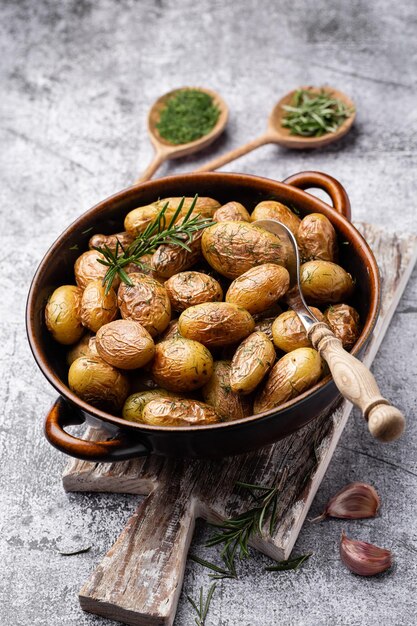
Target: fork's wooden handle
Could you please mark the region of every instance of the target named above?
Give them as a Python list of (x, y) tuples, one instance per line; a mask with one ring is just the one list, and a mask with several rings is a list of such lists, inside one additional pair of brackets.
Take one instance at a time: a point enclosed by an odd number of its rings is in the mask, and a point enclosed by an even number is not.
[(327, 363), (332, 374), (334, 382), (343, 396), (361, 409), (368, 422), (368, 428), (372, 435), (379, 440), (385, 442), (393, 441), (401, 436), (405, 426), (405, 418), (401, 412), (382, 397), (375, 378), (366, 366), (352, 355), (344, 350), (341, 342), (325, 323), (317, 323), (308, 331), (308, 336), (313, 346)]

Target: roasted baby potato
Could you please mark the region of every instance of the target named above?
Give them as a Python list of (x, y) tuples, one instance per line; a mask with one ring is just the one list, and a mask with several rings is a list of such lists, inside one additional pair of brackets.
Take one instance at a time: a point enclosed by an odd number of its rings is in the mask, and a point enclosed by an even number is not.
[(106, 295), (106, 289), (101, 280), (96, 280), (88, 283), (83, 293), (81, 301), (81, 321), (83, 325), (93, 332), (97, 332), (101, 326), (114, 320), (118, 314), (117, 296), (112, 286)]
[(165, 331), (160, 335), (156, 338), (155, 343), (159, 343), (167, 340), (177, 338), (182, 336), (179, 332), (178, 327), (178, 320), (176, 319), (171, 321)]
[(88, 357), (95, 358), (99, 356), (95, 344), (96, 340), (95, 335), (90, 335), (92, 334), (88, 333), (82, 337), (80, 341), (76, 344), (68, 351), (66, 359), (68, 365), (71, 365), (77, 358), (82, 357)]
[[(182, 199), (181, 197), (172, 197), (162, 199), (145, 206), (139, 207), (129, 212), (126, 217), (124, 223), (125, 230), (135, 237), (144, 231), (148, 225), (154, 221), (166, 204), (168, 205), (165, 215), (167, 223), (173, 217)], [(212, 217), (216, 209), (221, 206), (216, 200), (206, 197), (198, 197), (193, 211), (193, 215), (199, 214), (204, 217)], [(186, 197), (178, 219), (180, 219), (185, 216), (195, 198)]]
[(267, 263), (273, 263), (285, 266), (287, 258), (285, 250), (278, 236), (246, 222), (229, 221), (215, 224), (205, 229), (202, 238), (202, 252), (208, 263), (218, 272), (227, 278), (234, 279), (253, 267)]
[(129, 382), (127, 376), (99, 358), (81, 357), (74, 361), (70, 367), (68, 374), (68, 383), (71, 390), (84, 401), (100, 409), (111, 411), (120, 411), (129, 392)]
[(232, 391), (230, 383), (230, 375), (231, 365), (230, 361), (223, 360), (214, 362), (213, 374), (209, 381), (202, 389), (202, 394), (205, 402), (214, 408), (217, 414), (225, 421), (240, 419), (252, 415), (252, 401), (247, 397), (241, 396)]
[(302, 291), (307, 302), (313, 304), (332, 304), (339, 303), (347, 299), (353, 294), (354, 288), (354, 283), (351, 275), (344, 270), (341, 266), (331, 262), (319, 260), (307, 262), (301, 265), (300, 272), (300, 279)]
[(350, 350), (356, 342), (359, 337), (361, 331), (360, 318), (356, 309), (351, 306), (344, 304), (335, 304), (337, 305), (332, 305), (325, 310), (324, 315), (325, 320), (338, 338), (342, 341), (343, 346), (346, 350)]
[(189, 271), (176, 274), (167, 280), (164, 286), (168, 293), (172, 308), (180, 312), (191, 306), (207, 302), (218, 302), (223, 300), (223, 292), (219, 283), (209, 275), (194, 271)]
[(157, 387), (156, 389), (138, 392), (131, 394), (125, 401), (122, 412), (122, 417), (128, 421), (137, 422), (142, 422), (142, 415), (145, 405), (152, 400), (164, 398), (174, 398), (179, 399), (179, 397), (166, 390)]
[(263, 388), (255, 399), (254, 410), (255, 414), (263, 412), (278, 406), (299, 395), (311, 387), (318, 382), (322, 375), (322, 361), (317, 351), (312, 348), (299, 348), (285, 355), (275, 364), (270, 373)]
[(214, 221), (218, 222), (231, 221), (239, 221), (250, 222), (250, 215), (244, 206), (240, 202), (231, 201), (217, 209), (213, 217)]
[[(293, 310), (288, 310), (277, 317), (273, 323), (272, 328), (273, 341), (276, 347), (285, 352), (289, 352), (298, 348), (307, 347), (311, 347), (311, 344), (307, 337), (307, 334), (297, 314)], [(319, 321), (324, 322), (324, 317), (320, 310), (314, 307), (310, 307), (312, 311)]]
[(219, 422), (220, 418), (212, 407), (205, 403), (193, 400), (186, 399), (160, 398), (162, 399), (152, 400), (145, 405), (142, 414), (142, 422), (157, 426), (176, 426), (183, 427), (204, 425)]
[(267, 263), (250, 269), (233, 281), (228, 290), (225, 298), (226, 302), (234, 303), (244, 308), (252, 314), (259, 313), (268, 309), (275, 303), (283, 297), (288, 290), (290, 282), (289, 274), (285, 267), (271, 263)]
[(155, 345), (151, 336), (141, 324), (135, 321), (126, 319), (112, 321), (102, 326), (98, 331), (96, 337), (96, 346), (99, 356), (108, 363), (118, 368), (130, 370), (139, 368), (144, 366), (153, 358), (155, 350)]
[(169, 323), (171, 316), (171, 307), (169, 298), (166, 289), (157, 281), (151, 277), (138, 273), (133, 273), (128, 276), (133, 283), (132, 287), (121, 282), (118, 292), (118, 302), (122, 318), (127, 319), (131, 319), (140, 323), (149, 333), (153, 337), (165, 330)]
[(73, 285), (62, 285), (55, 290), (50, 297), (45, 309), (45, 321), (48, 329), (52, 334), (55, 340), (60, 343), (66, 345), (70, 345), (78, 341), (84, 333), (84, 329), (81, 322), (81, 305), (82, 289)]
[(191, 391), (201, 387), (210, 379), (213, 369), (213, 359), (211, 354), (207, 348), (199, 342), (181, 337), (158, 343), (155, 348), (155, 356), (152, 365), (152, 375), (157, 384), (162, 387), (171, 391), (178, 392), (182, 392)]
[(141, 256), (139, 260), (139, 264), (131, 262), (123, 268), (125, 272), (129, 275), (133, 273), (145, 274), (153, 278), (162, 284), (166, 283), (165, 282), (165, 278), (159, 275), (152, 267), (152, 254), (146, 254)]
[(234, 304), (223, 302), (218, 303), (207, 303), (194, 306), (187, 309), (180, 315), (178, 327), (180, 334), (184, 337), (198, 341), (207, 346), (219, 347), (229, 345), (237, 342), (243, 339), (253, 331), (254, 325), (254, 320), (248, 311)]
[[(108, 268), (97, 260), (105, 260), (103, 255), (95, 250), (89, 250), (78, 257), (74, 265), (74, 272), (77, 285), (83, 289), (87, 286), (89, 282), (100, 279), (102, 281), (104, 278)], [(112, 286), (116, 288), (119, 282), (119, 277), (116, 275)]]
[(336, 262), (338, 254), (337, 236), (333, 226), (327, 217), (319, 213), (312, 213), (303, 218), (300, 224), (297, 237), (301, 258), (305, 261), (321, 259), (327, 261)]
[(255, 322), (254, 332), (261, 332), (267, 335), (267, 337), (273, 342), (272, 327), (273, 323), (277, 317), (273, 316), (274, 317), (269, 317), (261, 319), (258, 322), (255, 318)]
[(191, 241), (187, 241), (188, 250), (178, 245), (162, 244), (153, 254), (151, 262), (151, 269), (163, 278), (169, 278), (174, 275), (190, 268), (197, 262), (201, 255), (201, 242), (203, 231), (201, 230), (194, 233)]
[(258, 385), (274, 364), (276, 356), (274, 345), (267, 336), (267, 335), (261, 332), (253, 332), (240, 344), (235, 353), (231, 362), (230, 381), (230, 385), (233, 392), (244, 394), (251, 393)]
[(129, 233), (125, 231), (119, 233), (110, 235), (96, 234), (91, 237), (89, 241), (89, 248), (92, 249), (97, 248), (101, 248), (105, 246), (111, 250), (114, 254), (116, 251), (117, 244), (119, 241), (119, 248), (120, 252), (129, 247), (130, 244), (134, 241), (134, 237)]
[(297, 237), (298, 229), (301, 221), (299, 217), (286, 206), (276, 201), (263, 201), (257, 204), (251, 216), (251, 221), (253, 222), (259, 220), (274, 219), (279, 221), (286, 225), (293, 234)]

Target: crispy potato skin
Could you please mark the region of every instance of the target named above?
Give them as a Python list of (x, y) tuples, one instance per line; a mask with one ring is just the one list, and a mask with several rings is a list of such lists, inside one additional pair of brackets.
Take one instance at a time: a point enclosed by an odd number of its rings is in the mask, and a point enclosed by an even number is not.
[(324, 315), (325, 320), (338, 338), (342, 341), (343, 346), (346, 350), (350, 350), (356, 342), (359, 337), (361, 330), (360, 317), (355, 308), (345, 304), (337, 304), (329, 307), (325, 310)]
[(66, 361), (69, 366), (79, 357), (83, 357), (95, 358), (99, 356), (96, 347), (95, 342), (96, 340), (95, 335), (88, 333), (84, 335), (78, 343), (71, 347), (67, 353)]
[[(182, 199), (181, 197), (168, 197), (135, 209), (129, 212), (126, 217), (124, 223), (125, 230), (135, 237), (144, 231), (148, 225), (154, 221), (161, 210), (168, 202), (168, 207), (165, 213), (166, 220), (170, 220), (173, 216), (179, 205)], [(204, 217), (212, 217), (216, 209), (220, 207), (220, 203), (211, 198), (205, 197), (198, 197), (193, 214), (199, 214)], [(183, 218), (193, 202), (194, 198), (186, 197), (178, 219)]]
[(97, 332), (102, 326), (114, 320), (118, 316), (117, 295), (112, 287), (107, 294), (101, 280), (96, 280), (88, 283), (83, 293), (81, 301), (81, 321), (83, 325), (93, 332)]
[(187, 243), (189, 251), (178, 245), (174, 245), (162, 244), (154, 253), (151, 260), (151, 264), (152, 270), (165, 279), (190, 268), (200, 259), (201, 253), (201, 242), (203, 231), (201, 230), (194, 233), (192, 240)]
[(251, 221), (253, 222), (258, 220), (273, 219), (278, 220), (288, 227), (293, 234), (297, 237), (299, 225), (301, 221), (299, 217), (294, 213), (285, 205), (276, 201), (263, 201), (257, 204), (251, 216)]
[(338, 251), (337, 236), (333, 226), (326, 216), (318, 213), (312, 213), (303, 218), (299, 226), (297, 240), (299, 247), (301, 257), (304, 261), (315, 260), (323, 260), (332, 262), (336, 262), (338, 257)]
[(321, 305), (336, 304), (348, 299), (353, 294), (354, 288), (354, 283), (351, 276), (340, 266), (331, 262), (319, 260), (307, 262), (301, 265), (300, 272), (300, 276), (301, 288), (307, 302), (308, 303)]
[(172, 308), (180, 312), (191, 306), (208, 302), (220, 302), (223, 298), (223, 292), (219, 283), (209, 275), (194, 271), (177, 273), (166, 281), (165, 286), (169, 296)]
[(142, 422), (142, 415), (145, 405), (152, 400), (167, 398), (174, 398), (179, 399), (179, 397), (164, 389), (160, 388), (156, 388), (156, 389), (138, 392), (131, 394), (125, 401), (122, 412), (122, 417), (128, 421), (137, 422)]
[[(126, 248), (134, 241), (134, 237), (129, 233), (125, 231), (119, 233), (110, 235), (96, 234), (91, 237), (89, 241), (89, 249), (100, 248), (106, 246), (114, 253), (116, 252), (117, 242), (124, 248)], [(122, 252), (121, 248), (119, 252)]]
[(81, 322), (81, 304), (82, 290), (74, 285), (62, 285), (53, 292), (49, 299), (45, 309), (45, 319), (46, 325), (56, 341), (64, 345), (70, 345), (78, 341), (84, 333), (84, 329)]
[(167, 341), (167, 340), (181, 337), (181, 334), (179, 333), (178, 326), (178, 320), (176, 319), (171, 321), (165, 331), (160, 335), (156, 338), (155, 343), (159, 343), (163, 341)]
[(125, 272), (129, 275), (133, 273), (145, 274), (153, 278), (162, 284), (166, 283), (165, 282), (165, 278), (159, 275), (152, 267), (152, 254), (146, 254), (140, 257), (139, 261), (141, 265), (134, 263), (130, 263), (124, 267)]
[(71, 390), (79, 397), (86, 402), (100, 409), (111, 411), (120, 411), (129, 392), (129, 382), (126, 376), (110, 365), (99, 358), (80, 357), (74, 361), (70, 367), (68, 374), (68, 383)]
[(299, 395), (317, 383), (322, 375), (322, 361), (317, 351), (312, 348), (299, 348), (283, 356), (273, 367), (264, 386), (255, 399), (254, 410), (255, 414), (263, 412), (279, 406), (289, 400)]
[(261, 313), (269, 308), (284, 296), (288, 290), (290, 282), (289, 272), (285, 268), (277, 264), (268, 263), (251, 268), (232, 282), (226, 294), (226, 302), (234, 303), (244, 308), (252, 314)]
[(182, 338), (172, 339), (157, 344), (155, 348), (155, 356), (152, 365), (152, 375), (157, 384), (162, 387), (171, 391), (178, 392), (192, 391), (201, 387), (210, 379), (213, 371), (213, 359), (211, 354), (208, 349), (199, 342), (181, 337)]
[[(97, 279), (103, 280), (108, 268), (97, 261), (97, 259), (104, 260), (104, 256), (95, 250), (88, 250), (79, 256), (75, 262), (74, 267), (74, 271), (76, 283), (80, 288), (85, 289), (89, 282), (99, 280)], [(116, 275), (112, 286), (116, 288), (119, 282), (119, 277)]]
[(202, 402), (186, 399), (181, 399), (164, 398), (156, 400), (152, 400), (145, 405), (142, 414), (142, 421), (145, 423), (158, 426), (169, 426), (184, 427), (204, 425), (219, 422), (220, 418), (212, 407)]
[(215, 224), (205, 229), (202, 238), (202, 252), (208, 263), (218, 272), (227, 278), (234, 279), (253, 267), (267, 263), (273, 263), (286, 266), (286, 254), (279, 237), (271, 233), (246, 222), (229, 221)]
[(196, 340), (209, 347), (221, 347), (235, 343), (243, 339), (253, 331), (254, 325), (254, 321), (249, 312), (242, 308), (230, 303), (221, 302), (219, 303), (207, 303), (194, 306), (187, 309), (180, 315), (178, 329), (182, 336), (187, 338)]
[(272, 342), (273, 340), (272, 327), (274, 320), (275, 322), (276, 317), (269, 317), (261, 319), (258, 322), (255, 318), (255, 324), (254, 331), (258, 331), (264, 333)]
[(122, 319), (113, 321), (101, 327), (98, 331), (96, 337), (96, 346), (99, 356), (109, 364), (121, 369), (136, 369), (144, 366), (153, 358), (155, 350), (155, 345), (151, 336), (142, 325), (135, 321)]
[[(294, 311), (290, 310), (283, 313), (276, 318), (272, 325), (272, 334), (274, 345), (279, 349), (285, 352), (289, 352), (298, 348), (311, 347), (311, 344), (307, 337), (307, 334), (297, 314)], [(324, 322), (324, 316), (318, 308), (310, 307), (312, 311), (319, 321)]]
[(243, 394), (248, 394), (255, 390), (255, 389), (274, 364), (276, 355), (274, 346), (266, 334), (258, 331), (251, 334), (240, 344), (236, 351), (231, 363), (230, 380), (230, 385), (233, 392)]
[(250, 215), (245, 207), (240, 203), (235, 201), (231, 201), (222, 206), (215, 212), (213, 217), (214, 221), (218, 222), (231, 221), (239, 221), (250, 222), (251, 220)]
[(121, 314), (123, 319), (131, 319), (140, 323), (149, 333), (153, 337), (162, 332), (167, 328), (171, 318), (171, 307), (169, 298), (164, 286), (150, 276), (138, 273), (133, 273), (128, 276), (134, 284), (131, 287), (122, 282), (118, 291), (118, 302)]
[(229, 421), (243, 418), (252, 415), (252, 401), (247, 397), (241, 396), (231, 390), (230, 377), (231, 365), (230, 361), (223, 360), (214, 362), (213, 374), (209, 381), (202, 389), (202, 393), (204, 401), (215, 409), (216, 413), (221, 417), (223, 421)]

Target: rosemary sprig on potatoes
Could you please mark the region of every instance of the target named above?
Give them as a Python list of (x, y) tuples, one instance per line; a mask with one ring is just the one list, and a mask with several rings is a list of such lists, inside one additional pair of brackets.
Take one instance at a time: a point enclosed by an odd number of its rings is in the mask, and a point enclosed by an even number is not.
[(144, 264), (139, 260), (145, 255), (154, 251), (160, 244), (178, 246), (190, 252), (189, 244), (192, 240), (194, 233), (212, 224), (212, 220), (202, 217), (198, 214), (192, 217), (198, 198), (196, 194), (185, 216), (177, 222), (185, 202), (185, 197), (182, 198), (177, 208), (167, 224), (166, 213), (169, 203), (165, 204), (154, 220), (135, 239), (126, 249), (118, 239), (114, 252), (106, 245), (93, 248), (102, 255), (105, 259), (97, 258), (98, 262), (108, 268), (103, 280), (107, 295), (117, 275), (126, 285), (133, 286), (132, 282), (124, 268), (131, 263), (136, 264), (139, 269), (144, 269)]

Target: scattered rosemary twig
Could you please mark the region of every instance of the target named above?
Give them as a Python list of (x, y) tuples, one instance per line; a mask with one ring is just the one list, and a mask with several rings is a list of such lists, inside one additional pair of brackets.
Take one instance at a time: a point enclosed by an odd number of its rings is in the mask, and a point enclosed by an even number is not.
[(265, 568), (265, 571), (281, 571), (296, 570), (306, 561), (311, 557), (313, 553), (307, 553), (307, 554), (292, 558), (285, 561), (278, 562), (275, 566), (270, 566)]
[(72, 551), (59, 551), (58, 549), (58, 553), (63, 556), (72, 556), (88, 552), (91, 550), (92, 546), (88, 546), (83, 548), (82, 548)]
[(214, 574), (209, 574), (210, 578), (218, 580), (228, 578), (237, 579), (237, 574), (233, 563), (232, 565), (232, 569), (226, 569), (199, 557), (192, 554), (188, 556), (191, 560), (214, 572)]
[(206, 600), (204, 601), (203, 593), (203, 589), (201, 586), (198, 603), (191, 598), (191, 597), (187, 595), (187, 599), (193, 607), (197, 614), (197, 616), (195, 619), (196, 626), (206, 626), (206, 620), (210, 606), (211, 601), (216, 588), (216, 583), (213, 583), (210, 587), (207, 594)]
[(282, 107), (286, 112), (282, 121), (282, 126), (290, 130), (290, 134), (308, 137), (319, 137), (327, 133), (335, 132), (346, 119), (351, 116), (354, 110), (350, 108), (342, 101), (332, 96), (331, 92), (322, 89), (317, 93), (313, 91), (300, 89), (296, 91), (293, 99), (290, 105), (283, 105)]
[(202, 218), (199, 214), (191, 217), (199, 195), (196, 195), (183, 219), (176, 224), (185, 200), (184, 196), (168, 223), (165, 215), (168, 208), (168, 201), (164, 206), (153, 222), (149, 224), (143, 232), (125, 249), (118, 240), (114, 252), (107, 246), (93, 248), (103, 255), (104, 259), (96, 259), (108, 268), (102, 283), (106, 286), (106, 294), (108, 293), (117, 274), (126, 285), (133, 285), (128, 275), (123, 268), (129, 264), (134, 263), (141, 267), (140, 257), (155, 250), (160, 244), (176, 245), (180, 246), (186, 250), (190, 251), (189, 245), (195, 232), (212, 224), (210, 218)]

